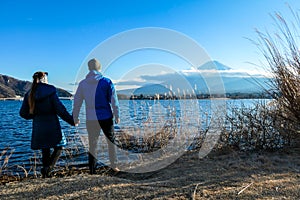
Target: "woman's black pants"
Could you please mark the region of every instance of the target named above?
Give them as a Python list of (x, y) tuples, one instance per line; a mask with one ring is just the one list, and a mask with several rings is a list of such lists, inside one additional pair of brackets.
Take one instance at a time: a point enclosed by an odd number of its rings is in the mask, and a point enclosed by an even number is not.
[(43, 148), (42, 151), (42, 158), (43, 168), (46, 169), (52, 169), (55, 165), (62, 151), (62, 147), (55, 147), (51, 155), (50, 148)]

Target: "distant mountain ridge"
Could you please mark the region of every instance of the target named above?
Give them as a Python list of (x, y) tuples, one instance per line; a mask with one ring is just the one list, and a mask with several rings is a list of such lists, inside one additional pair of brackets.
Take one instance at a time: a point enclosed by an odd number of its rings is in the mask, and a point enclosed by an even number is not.
[[(19, 80), (15, 78), (5, 75), (1, 75), (0, 73), (0, 98), (10, 98), (23, 97), (30, 88), (32, 84), (31, 82), (27, 81)], [(63, 89), (59, 88), (57, 88), (57, 92), (59, 97), (70, 97), (73, 95), (72, 94)]]
[[(233, 70), (232, 68), (225, 65), (217, 61), (210, 61), (198, 67), (199, 73), (192, 73), (193, 71), (189, 73), (188, 70), (183, 73), (177, 73), (181, 75), (180, 77), (170, 73), (170, 76), (163, 75), (160, 84), (154, 83), (153, 84), (149, 83), (142, 85), (138, 88), (132, 89), (127, 89), (118, 91), (119, 94), (130, 95), (140, 95), (138, 94), (149, 95), (162, 94), (169, 93), (169, 87), (165, 87), (171, 85), (175, 93), (176, 93), (178, 89), (181, 91), (194, 90), (196, 94), (200, 94), (221, 93), (232, 94), (243, 93), (251, 95), (265, 93), (265, 90), (268, 90), (269, 86), (267, 83), (270, 82), (270, 78), (262, 76), (254, 76), (247, 74), (247, 72)], [(157, 75), (155, 80), (158, 80)]]

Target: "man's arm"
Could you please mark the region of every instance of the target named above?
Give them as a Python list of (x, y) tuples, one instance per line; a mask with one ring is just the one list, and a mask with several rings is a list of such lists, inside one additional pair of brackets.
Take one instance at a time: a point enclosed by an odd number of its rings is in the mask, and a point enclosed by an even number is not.
[(116, 124), (120, 123), (120, 115), (119, 104), (117, 94), (114, 86), (112, 83), (111, 87), (112, 91), (111, 96), (111, 103), (113, 114), (115, 121)]

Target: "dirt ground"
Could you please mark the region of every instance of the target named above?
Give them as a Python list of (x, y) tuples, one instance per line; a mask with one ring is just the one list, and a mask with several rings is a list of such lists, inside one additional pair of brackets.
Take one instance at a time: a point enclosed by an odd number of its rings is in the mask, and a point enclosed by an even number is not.
[(161, 170), (155, 172), (143, 174), (121, 173), (116, 174), (100, 172), (98, 175), (89, 175), (87, 171), (82, 171), (78, 174), (64, 177), (57, 176), (53, 178), (44, 179), (40, 178), (23, 180), (16, 182), (11, 182), (4, 185), (0, 185), (0, 199), (296, 199), (300, 199), (300, 147), (286, 150), (281, 150), (273, 152), (268, 152), (264, 151), (258, 152), (244, 152), (228, 150), (214, 151), (204, 158), (199, 160), (197, 151), (188, 152), (171, 165)]

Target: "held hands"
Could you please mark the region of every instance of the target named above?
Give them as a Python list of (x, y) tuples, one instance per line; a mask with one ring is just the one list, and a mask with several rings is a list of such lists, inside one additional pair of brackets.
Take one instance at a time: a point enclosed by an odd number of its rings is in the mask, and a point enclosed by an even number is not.
[(73, 126), (78, 126), (80, 122), (80, 120), (78, 119), (75, 120), (74, 118), (74, 123), (75, 125)]
[(119, 117), (115, 117), (115, 124), (119, 124), (120, 122), (120, 118)]

